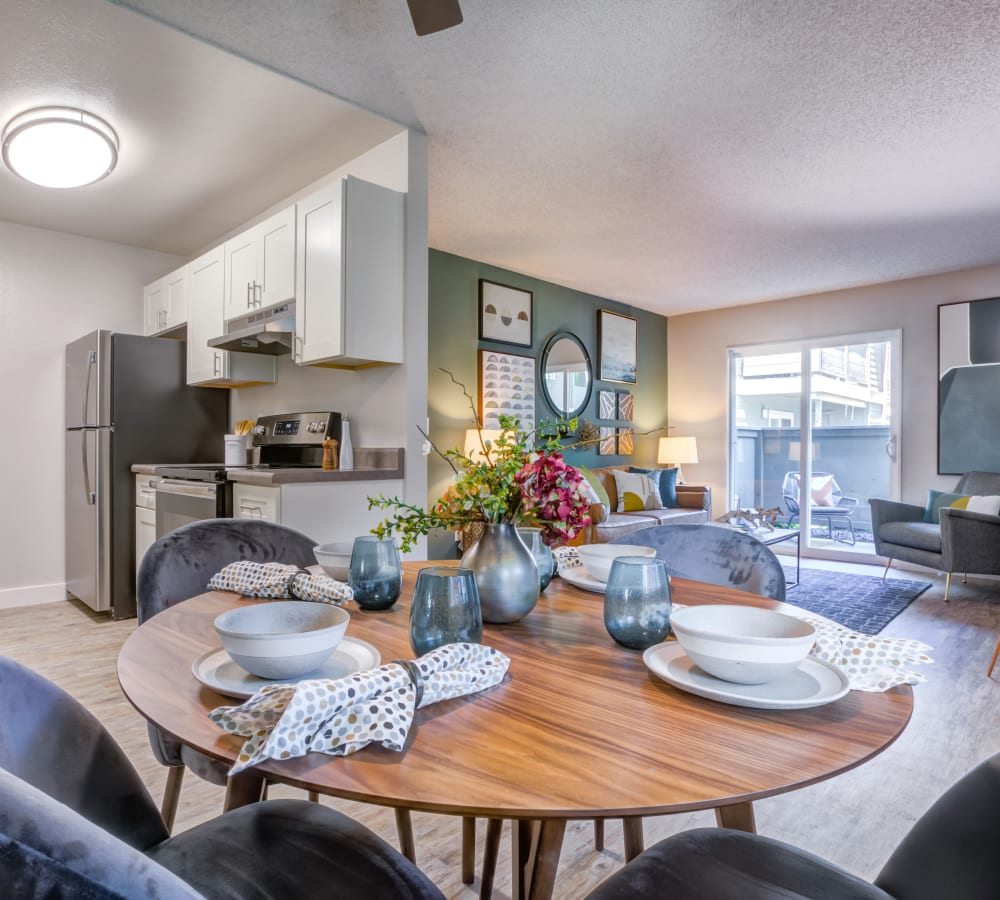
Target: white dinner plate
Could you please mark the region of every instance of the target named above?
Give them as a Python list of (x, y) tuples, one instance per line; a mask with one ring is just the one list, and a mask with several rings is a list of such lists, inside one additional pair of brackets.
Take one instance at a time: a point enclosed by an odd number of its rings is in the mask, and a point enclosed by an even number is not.
[(224, 695), (245, 699), (250, 697), (263, 687), (272, 684), (291, 684), (310, 679), (334, 679), (379, 666), (381, 659), (379, 651), (369, 643), (357, 638), (345, 637), (324, 664), (317, 669), (304, 675), (283, 681), (269, 680), (252, 675), (237, 664), (223, 648), (212, 649), (196, 659), (192, 666), (192, 674), (202, 684)]
[(606, 582), (602, 582), (590, 575), (588, 571), (582, 566), (576, 567), (567, 567), (559, 571), (559, 576), (569, 583), (584, 590), (603, 594), (606, 593), (607, 586)]
[(738, 706), (766, 709), (803, 709), (827, 704), (843, 697), (849, 690), (848, 677), (838, 668), (814, 657), (809, 657), (792, 673), (768, 683), (757, 685), (749, 685), (727, 682), (705, 673), (688, 657), (678, 642), (656, 644), (643, 653), (643, 662), (658, 677), (677, 688), (702, 697)]

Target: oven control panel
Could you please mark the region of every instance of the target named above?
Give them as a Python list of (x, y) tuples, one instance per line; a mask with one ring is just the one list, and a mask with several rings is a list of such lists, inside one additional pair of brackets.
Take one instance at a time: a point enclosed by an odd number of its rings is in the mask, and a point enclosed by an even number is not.
[(340, 438), (341, 414), (336, 412), (299, 412), (258, 417), (252, 432), (252, 445), (256, 447), (277, 446), (297, 446), (320, 445), (327, 437)]

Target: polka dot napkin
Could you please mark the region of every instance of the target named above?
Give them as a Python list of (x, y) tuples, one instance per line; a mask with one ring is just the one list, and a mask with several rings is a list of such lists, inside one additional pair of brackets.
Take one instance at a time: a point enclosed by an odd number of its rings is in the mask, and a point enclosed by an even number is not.
[(478, 644), (462, 643), (443, 646), (411, 662), (395, 662), (335, 680), (321, 679), (302, 681), (294, 685), (274, 684), (263, 688), (239, 707), (217, 707), (208, 717), (226, 732), (248, 738), (229, 774), (234, 775), (267, 759), (284, 759), (303, 756), (312, 750), (338, 756), (349, 755), (376, 741), (392, 751), (402, 751), (416, 709), (436, 702), (478, 692), (501, 683), (511, 660), (496, 649)]
[(293, 598), (336, 605), (343, 605), (353, 598), (353, 591), (349, 585), (323, 575), (311, 574), (293, 565), (277, 563), (261, 563), (249, 561), (238, 561), (228, 565), (212, 577), (208, 584), (210, 590), (232, 591), (247, 597), (274, 599), (286, 599)]

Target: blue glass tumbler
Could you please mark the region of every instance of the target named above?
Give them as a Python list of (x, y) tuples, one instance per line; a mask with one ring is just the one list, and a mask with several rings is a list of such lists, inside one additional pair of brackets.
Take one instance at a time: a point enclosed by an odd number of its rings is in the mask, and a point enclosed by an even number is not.
[(612, 638), (619, 644), (630, 649), (643, 650), (664, 640), (669, 633), (671, 606), (669, 577), (663, 560), (647, 557), (618, 557), (612, 564), (605, 594), (604, 613), (605, 625)]
[(454, 643), (481, 643), (483, 631), (480, 601), (474, 573), (470, 568), (442, 567), (422, 568), (418, 574), (411, 604), (409, 628), (411, 646), (418, 656), (447, 644)]
[(553, 578), (555, 562), (551, 549), (543, 542), (541, 528), (535, 527), (517, 527), (517, 533), (528, 548), (534, 558), (539, 570), (540, 590), (544, 591)]
[(401, 591), (402, 577), (400, 558), (393, 539), (389, 538), (381, 539), (374, 536), (362, 536), (355, 539), (352, 552), (349, 571), (349, 583), (354, 593), (354, 599), (362, 610), (384, 610), (390, 608), (397, 600)]

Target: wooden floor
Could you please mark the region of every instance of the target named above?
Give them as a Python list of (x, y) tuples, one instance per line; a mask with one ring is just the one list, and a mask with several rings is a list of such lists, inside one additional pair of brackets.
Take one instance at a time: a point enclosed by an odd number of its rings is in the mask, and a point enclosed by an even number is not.
[[(872, 878), (914, 819), (954, 780), (990, 754), (1000, 750), (1000, 665), (989, 680), (985, 674), (1000, 627), (1000, 583), (979, 579), (953, 584), (950, 604), (943, 604), (944, 578), (931, 572), (894, 572), (894, 576), (933, 581), (933, 586), (886, 628), (883, 634), (920, 639), (934, 646), (935, 665), (927, 667), (928, 683), (916, 687), (914, 718), (901, 738), (878, 758), (831, 781), (757, 804), (758, 831), (810, 850), (865, 878)], [(0, 652), (32, 667), (79, 698), (101, 719), (128, 753), (158, 802), (162, 794), (166, 770), (156, 763), (147, 744), (145, 724), (121, 695), (114, 670), (118, 648), (135, 626), (134, 621), (111, 622), (69, 602), (0, 611)], [(623, 863), (621, 822), (608, 821), (605, 852), (593, 852), (591, 824), (577, 821), (568, 828), (556, 886), (557, 898), (580, 898)], [(451, 899), (477, 897), (479, 883), (467, 888), (460, 881), (460, 822), (456, 818), (417, 813), (414, 817), (418, 863)], [(182, 791), (177, 831), (220, 813), (223, 791), (188, 775)], [(327, 798), (323, 801), (356, 818), (396, 845), (392, 811)], [(711, 812), (645, 820), (646, 845), (682, 829), (715, 824)], [(508, 840), (506, 833), (493, 896), (510, 896)], [(836, 566), (846, 571), (881, 574), (881, 569), (852, 565)], [(273, 796), (302, 796), (297, 792), (278, 787)], [(613, 777), (613, 773), (595, 773), (595, 777)]]

